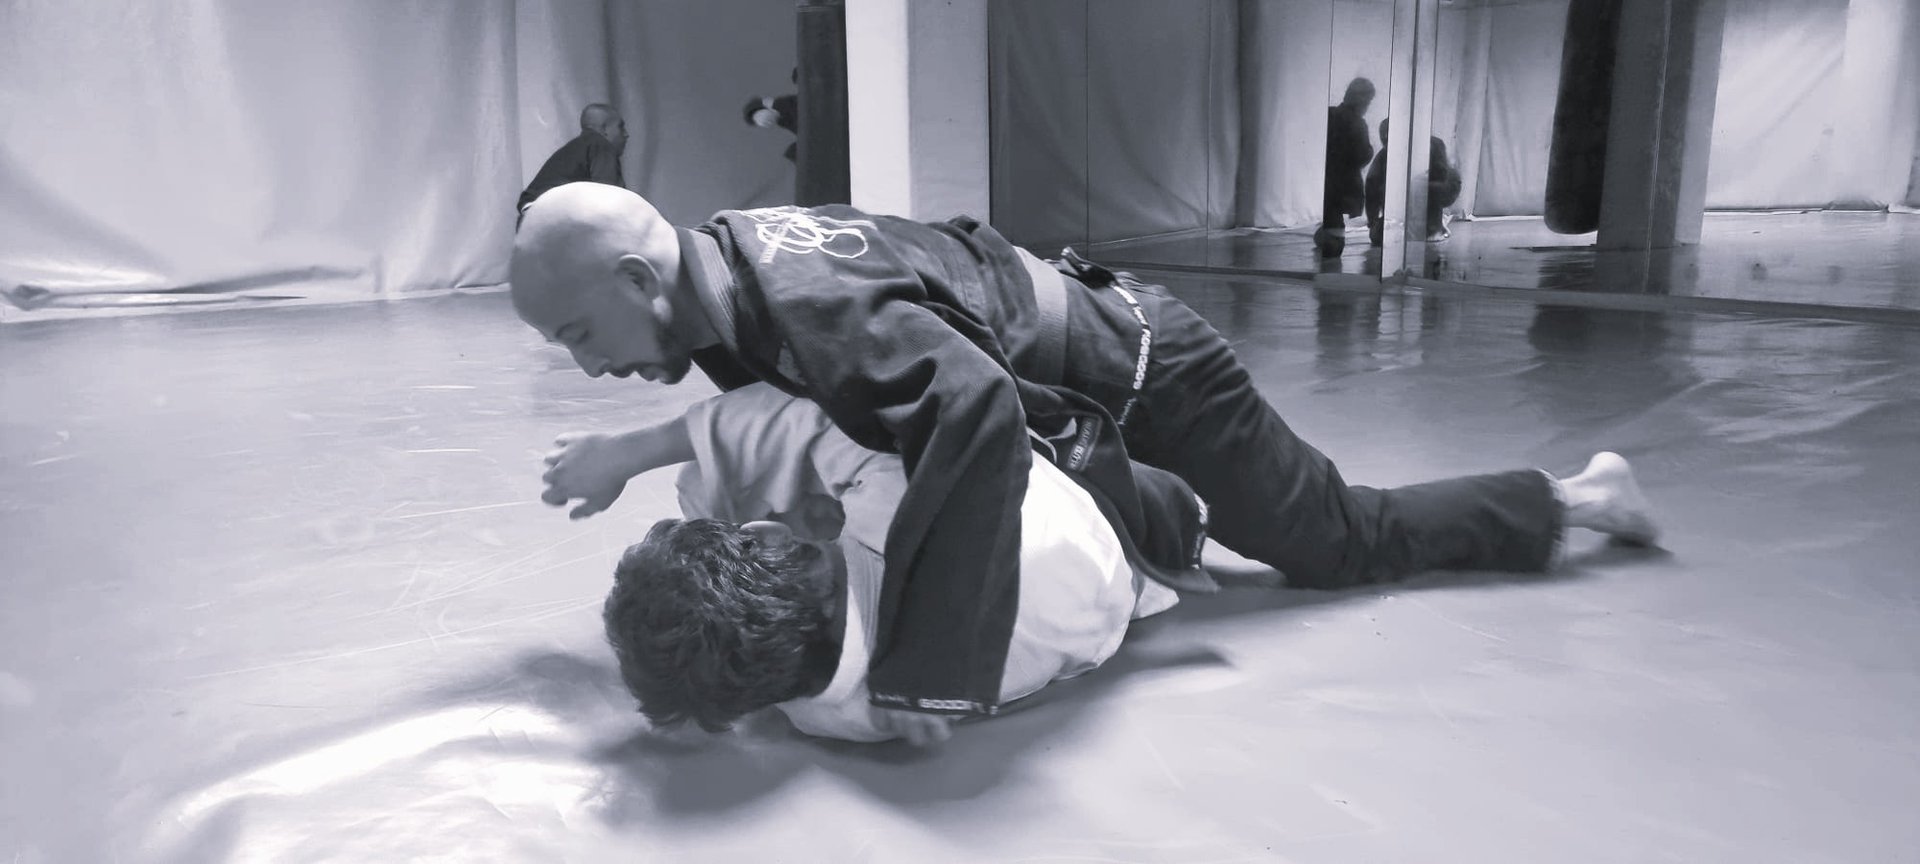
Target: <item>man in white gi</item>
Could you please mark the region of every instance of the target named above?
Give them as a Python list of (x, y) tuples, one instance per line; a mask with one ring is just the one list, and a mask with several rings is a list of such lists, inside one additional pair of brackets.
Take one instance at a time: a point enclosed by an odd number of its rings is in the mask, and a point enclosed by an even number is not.
[[(657, 727), (672, 727), (689, 720), (716, 732), (752, 711), (776, 707), (806, 734), (862, 742), (903, 738), (920, 745), (948, 737), (950, 717), (892, 710), (872, 702), (866, 683), (878, 617), (887, 533), (909, 482), (900, 456), (865, 450), (839, 431), (818, 405), (758, 383), (700, 402), (679, 418), (605, 443), (637, 456), (628, 476), (686, 461), (677, 486), (685, 519), (664, 519), (622, 556), (603, 616), (626, 685)], [(998, 698), (1011, 703), (1055, 681), (1091, 671), (1116, 653), (1130, 621), (1169, 609), (1178, 601), (1166, 575), (1197, 566), (1207, 507), (1180, 483), (1159, 488), (1158, 495), (1188, 499), (1156, 510), (1180, 525), (1180, 553), (1144, 554), (1114, 523), (1097, 498), (1046, 459), (1034, 459), (1020, 511), (1019, 567), (1037, 577), (1020, 580), (1017, 610)], [(572, 436), (549, 459), (548, 484), (564, 488), (586, 469), (571, 463), (586, 449)], [(1578, 487), (1617, 469), (1603, 453), (1585, 474), (1560, 481)]]

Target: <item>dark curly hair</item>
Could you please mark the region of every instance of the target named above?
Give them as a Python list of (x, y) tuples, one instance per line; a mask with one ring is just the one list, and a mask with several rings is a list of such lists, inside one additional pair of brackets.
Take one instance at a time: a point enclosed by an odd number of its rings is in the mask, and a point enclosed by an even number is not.
[(737, 525), (712, 519), (666, 519), (656, 523), (643, 540), (624, 551), (602, 613), (607, 636), (617, 658), (624, 683), (656, 728), (671, 728), (691, 719), (708, 732), (722, 732), (743, 715), (800, 696), (820, 662), (820, 649), (837, 643), (829, 632), (833, 618), (822, 583), (804, 577), (820, 558), (820, 550), (805, 543), (770, 549)]

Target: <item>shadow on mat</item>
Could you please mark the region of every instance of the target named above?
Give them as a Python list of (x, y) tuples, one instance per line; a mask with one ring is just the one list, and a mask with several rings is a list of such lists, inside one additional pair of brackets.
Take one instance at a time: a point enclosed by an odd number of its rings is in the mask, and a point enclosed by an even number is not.
[[(1274, 589), (1275, 574), (1250, 568), (1215, 571), (1228, 587), (1218, 594), (1186, 597), (1178, 607), (1134, 624), (1116, 656), (1089, 674), (1051, 685), (989, 721), (964, 723), (945, 745), (925, 752), (897, 742), (864, 746), (801, 736), (774, 710), (744, 719), (732, 734), (651, 731), (623, 687), (611, 655), (598, 651), (530, 651), (388, 702), (362, 721), (302, 731), (229, 761), (229, 770), (183, 791), (165, 811), (180, 830), (166, 846), (188, 851), (162, 860), (205, 860), (204, 851), (227, 844), (221, 832), (267, 786), (325, 768), (327, 787), (366, 783), (369, 793), (394, 788), (394, 779), (465, 776), (463, 766), (579, 767), (549, 776), (574, 777), (551, 790), (555, 800), (588, 803), (587, 810), (613, 828), (643, 826), (674, 815), (725, 814), (767, 800), (809, 772), (824, 772), (903, 813), (980, 796), (1048, 768), (1042, 751), (1069, 746), (1104, 712), (1125, 711), (1132, 678), (1231, 669), (1212, 624), (1257, 616), (1278, 627), (1311, 610), (1371, 599), (1384, 592), (1536, 581), (1542, 577), (1501, 574), (1437, 574), (1406, 582), (1334, 592)], [(1586, 553), (1561, 578), (1575, 578), (1592, 565), (1655, 559), (1665, 553), (1607, 547)], [(418, 778), (418, 796), (397, 798), (392, 807), (446, 807), (446, 790)]]
[[(620, 779), (629, 800), (609, 808), (609, 819), (639, 818), (658, 813), (707, 813), (731, 809), (767, 797), (804, 771), (820, 770), (842, 777), (882, 802), (910, 811), (926, 805), (973, 798), (1004, 784), (1035, 763), (1029, 754), (1073, 735), (1091, 713), (1115, 705), (1110, 691), (1136, 673), (1231, 665), (1219, 651), (1180, 635), (1181, 631), (1207, 621), (1247, 615), (1278, 613), (1341, 601), (1353, 595), (1240, 587), (1214, 595), (1185, 598), (1179, 607), (1134, 624), (1118, 652), (1098, 669), (1076, 678), (1059, 682), (1009, 706), (993, 719), (961, 723), (950, 741), (925, 751), (900, 742), (861, 744), (812, 738), (795, 731), (777, 711), (762, 712), (737, 723), (734, 733), (712, 736), (696, 731), (660, 733), (642, 729), (605, 745), (594, 757)], [(600, 677), (625, 698), (610, 659)]]

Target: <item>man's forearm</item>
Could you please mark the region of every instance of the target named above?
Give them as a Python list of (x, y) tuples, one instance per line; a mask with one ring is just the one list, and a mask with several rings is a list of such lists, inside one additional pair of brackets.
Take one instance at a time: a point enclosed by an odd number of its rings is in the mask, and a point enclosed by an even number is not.
[(685, 416), (681, 415), (663, 423), (623, 433), (615, 438), (622, 457), (621, 463), (629, 478), (663, 467), (693, 461), (695, 456)]

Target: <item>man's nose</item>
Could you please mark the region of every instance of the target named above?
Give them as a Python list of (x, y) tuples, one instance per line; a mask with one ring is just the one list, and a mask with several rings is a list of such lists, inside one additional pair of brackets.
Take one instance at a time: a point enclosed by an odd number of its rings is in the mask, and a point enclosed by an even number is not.
[(578, 347), (573, 347), (569, 349), (576, 364), (588, 375), (595, 378), (601, 377), (609, 371), (609, 363), (605, 360), (582, 350)]

